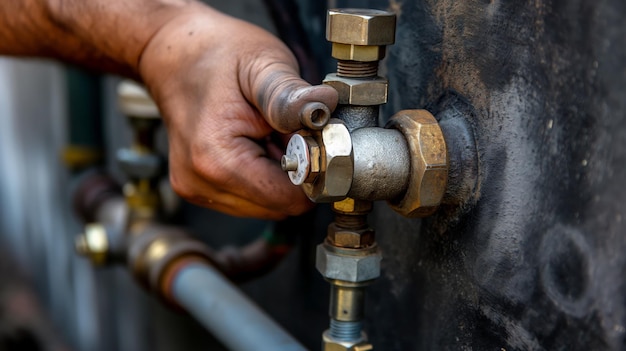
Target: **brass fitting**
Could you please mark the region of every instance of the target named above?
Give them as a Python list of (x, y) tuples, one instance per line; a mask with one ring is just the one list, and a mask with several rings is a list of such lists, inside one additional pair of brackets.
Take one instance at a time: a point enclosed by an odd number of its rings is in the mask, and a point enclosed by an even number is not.
[(159, 194), (152, 183), (148, 179), (143, 179), (138, 181), (125, 184), (123, 188), (123, 193), (129, 208), (132, 212), (134, 218), (152, 218), (159, 209), (161, 203)]
[(327, 40), (333, 43), (333, 57), (340, 59), (345, 59), (357, 61), (378, 61), (384, 57), (384, 46), (394, 44), (395, 38), (396, 16), (392, 13), (378, 10), (364, 9), (334, 9), (328, 11), (326, 34)]
[(384, 11), (364, 9), (337, 9), (328, 11), (326, 37), (332, 44), (332, 56), (338, 60), (337, 73), (327, 75), (323, 83), (337, 89), (339, 98), (338, 103), (342, 105), (375, 106), (387, 103), (388, 79), (378, 77), (378, 62), (384, 58), (386, 45), (394, 44), (395, 38), (395, 24), (396, 18), (393, 13)]
[(84, 233), (77, 236), (75, 240), (75, 248), (77, 253), (87, 258), (95, 265), (100, 266), (105, 264), (107, 260), (109, 245), (106, 229), (103, 225), (96, 223), (86, 224)]
[(404, 110), (395, 114), (388, 123), (387, 128), (396, 128), (404, 135), (407, 141), (411, 156), (409, 184), (403, 197), (396, 201), (389, 201), (390, 206), (397, 212), (406, 217), (422, 217), (432, 214), (440, 204), (446, 190), (448, 171), (448, 160), (446, 144), (443, 133), (437, 121), (432, 114), (425, 110)]
[(343, 248), (360, 249), (372, 246), (375, 242), (375, 236), (374, 232), (367, 224), (366, 215), (372, 211), (372, 202), (368, 201), (356, 200), (351, 198), (347, 198), (341, 201), (334, 202), (332, 206), (333, 210), (336, 214), (335, 221), (328, 226), (327, 234), (327, 238), (330, 244), (334, 246)]
[(371, 201), (366, 201), (356, 200), (352, 198), (346, 198), (346, 199), (332, 203), (332, 207), (333, 211), (344, 214), (348, 214), (363, 215), (367, 214), (372, 211), (373, 206)]
[(134, 227), (127, 243), (126, 261), (135, 278), (147, 289), (154, 292), (167, 299), (163, 294), (167, 291), (166, 277), (170, 266), (179, 259), (193, 258), (210, 263), (214, 254), (207, 246), (189, 236), (186, 232), (174, 227), (169, 227), (151, 223), (146, 223)]

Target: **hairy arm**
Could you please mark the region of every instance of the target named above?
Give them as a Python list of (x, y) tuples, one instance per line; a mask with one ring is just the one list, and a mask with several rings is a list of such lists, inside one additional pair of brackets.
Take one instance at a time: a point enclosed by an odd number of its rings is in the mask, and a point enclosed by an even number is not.
[(175, 190), (189, 201), (233, 215), (276, 219), (301, 213), (310, 208), (311, 204), (299, 188), (291, 184), (286, 175), (278, 166), (282, 145), (275, 145), (270, 135), (277, 130), (285, 134), (303, 128), (301, 117), (305, 106), (321, 103), (330, 111), (337, 105), (337, 92), (328, 86), (311, 86), (299, 77), (296, 60), (284, 44), (262, 29), (220, 13), (195, 0), (0, 0), (0, 54), (51, 57), (136, 78), (144, 82), (158, 105), (168, 128), (170, 160), (170, 179)]
[(0, 2), (0, 54), (10, 55), (51, 57), (86, 66), (138, 78), (138, 65), (144, 48), (163, 25), (174, 18), (187, 12), (192, 12), (198, 4), (190, 1), (182, 0), (146, 0), (124, 1), (100, 0), (9, 0)]

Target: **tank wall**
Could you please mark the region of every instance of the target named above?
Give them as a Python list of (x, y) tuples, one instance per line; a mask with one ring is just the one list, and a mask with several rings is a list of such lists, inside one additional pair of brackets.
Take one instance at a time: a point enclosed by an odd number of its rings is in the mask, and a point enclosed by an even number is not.
[(437, 111), (453, 92), (462, 96), (474, 107), (474, 115), (468, 116), (475, 132), (480, 168), (478, 190), (464, 207), (442, 207), (433, 217), (422, 220), (401, 219), (384, 205), (378, 206), (375, 221), (384, 255), (384, 276), (369, 296), (371, 336), (376, 346), (386, 350), (456, 350), (460, 349), (553, 350), (623, 349), (625, 342), (625, 225), (626, 123), (626, 49), (624, 45), (626, 5), (621, 1), (422, 1), (418, 2), (336, 1), (339, 7), (371, 7), (394, 10), (399, 16), (396, 44), (389, 49), (385, 67), (391, 84), (390, 102), (384, 109), (386, 117), (403, 108), (427, 108)]

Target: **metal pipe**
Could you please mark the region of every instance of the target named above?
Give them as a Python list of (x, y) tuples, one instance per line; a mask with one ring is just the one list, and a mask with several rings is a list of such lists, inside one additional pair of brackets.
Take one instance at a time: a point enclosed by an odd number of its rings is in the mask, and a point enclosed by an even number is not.
[(277, 324), (215, 269), (208, 265), (194, 262), (180, 269), (173, 279), (172, 286), (172, 296), (177, 303), (184, 308), (209, 330), (230, 350), (235, 351), (239, 350), (244, 351), (254, 350), (259, 351), (291, 351), (307, 350)]
[(408, 184), (411, 161), (406, 139), (399, 131), (393, 129), (373, 128), (359, 128), (352, 133), (354, 164), (352, 186), (347, 196), (354, 198), (373, 201), (378, 200), (393, 199), (405, 192)]

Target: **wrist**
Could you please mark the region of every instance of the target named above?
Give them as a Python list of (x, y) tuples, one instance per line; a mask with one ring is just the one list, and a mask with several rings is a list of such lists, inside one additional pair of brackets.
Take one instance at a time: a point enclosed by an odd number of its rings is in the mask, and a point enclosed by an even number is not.
[(194, 1), (180, 0), (172, 0), (108, 1), (95, 0), (86, 2), (82, 0), (66, 1), (52, 1), (47, 2), (46, 14), (55, 31), (63, 33), (53, 36), (64, 40), (51, 41), (50, 47), (43, 49), (52, 55), (85, 65), (128, 75), (139, 76), (139, 62), (141, 54), (154, 35), (166, 24), (183, 13), (189, 12), (201, 4)]

